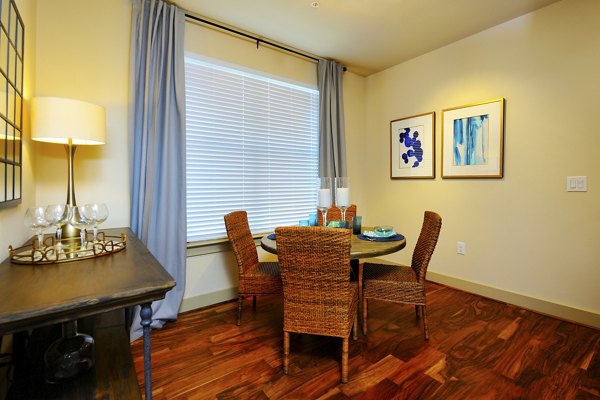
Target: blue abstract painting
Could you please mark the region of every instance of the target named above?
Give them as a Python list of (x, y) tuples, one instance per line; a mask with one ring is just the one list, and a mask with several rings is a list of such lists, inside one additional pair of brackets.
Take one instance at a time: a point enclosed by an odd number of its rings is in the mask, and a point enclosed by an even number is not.
[(489, 115), (484, 115), (476, 116), (454, 120), (453, 152), (454, 154), (454, 165), (460, 166), (467, 165), (484, 165), (488, 163)]
[(423, 126), (418, 126), (414, 127), (406, 127), (399, 130), (398, 138), (400, 145), (400, 151), (399, 153), (401, 157), (399, 165), (400, 168), (417, 168), (423, 162), (423, 152), (422, 143), (419, 137), (419, 132), (423, 132)]

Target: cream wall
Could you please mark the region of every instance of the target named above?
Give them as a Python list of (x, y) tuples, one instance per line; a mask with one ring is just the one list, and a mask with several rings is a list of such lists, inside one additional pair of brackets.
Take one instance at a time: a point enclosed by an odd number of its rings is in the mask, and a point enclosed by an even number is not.
[(36, 2), (32, 0), (17, 0), (16, 4), (23, 21), (25, 29), (24, 76), (23, 129), (22, 158), (22, 201), (19, 206), (8, 208), (0, 208), (0, 260), (4, 260), (8, 255), (8, 245), (18, 246), (32, 236), (32, 232), (24, 226), (23, 219), (26, 209), (35, 205), (34, 163), (35, 159), (32, 155), (32, 148), (29, 130), (29, 112), (30, 100), (35, 89), (35, 79), (34, 74), (36, 42)]
[[(199, 25), (193, 22), (186, 22), (185, 39), (186, 52), (216, 61), (245, 67), (249, 69), (280, 77), (296, 83), (317, 87), (316, 63), (312, 61), (263, 46), (256, 47), (256, 43)], [(187, 263), (186, 289), (181, 310), (183, 311), (231, 299), (237, 297), (237, 266), (231, 250), (189, 257)], [(346, 115), (347, 149), (348, 154), (359, 154), (364, 141), (363, 133), (365, 124), (364, 112), (365, 86), (364, 78), (347, 71), (344, 78), (344, 88)], [(259, 255), (261, 260), (275, 259), (274, 256), (264, 253), (259, 247)], [(349, 175), (361, 173), (359, 166), (353, 165), (349, 167)], [(361, 196), (357, 194), (356, 201), (358, 202)]]
[[(360, 182), (369, 192), (368, 201), (361, 207), (368, 223), (389, 223), (408, 235), (406, 251), (389, 256), (391, 260), (409, 262), (422, 220), (423, 210), (437, 210), (443, 217), (442, 233), (430, 267), (429, 278), (556, 315), (600, 326), (600, 295), (598, 290), (600, 257), (597, 241), (600, 237), (600, 158), (597, 154), (600, 142), (596, 115), (600, 109), (600, 23), (600, 3), (596, 0), (565, 0), (368, 77), (367, 82), (366, 143), (364, 155), (370, 162), (365, 165), (367, 179)], [(503, 179), (441, 179), (441, 109), (492, 99), (506, 98), (505, 139), (505, 170)], [(389, 120), (430, 111), (436, 111), (436, 180), (389, 180)], [(566, 193), (566, 176), (587, 175), (589, 190), (585, 193)], [(456, 254), (456, 241), (466, 242), (467, 254), (462, 256)]]
[[(344, 78), (347, 148), (354, 200), (367, 224), (391, 223), (409, 237), (408, 249), (389, 258), (408, 262), (425, 208), (438, 210), (444, 218), (444, 229), (430, 268), (432, 278), (530, 307), (599, 326), (600, 300), (594, 286), (599, 279), (599, 252), (592, 243), (599, 235), (600, 219), (596, 186), (600, 161), (592, 153), (600, 143), (592, 121), (600, 102), (595, 95), (600, 82), (600, 29), (595, 23), (600, 13), (600, 3), (593, 0), (566, 0), (364, 79), (347, 71)], [(31, 96), (53, 95), (77, 98), (103, 105), (107, 110), (107, 144), (99, 147), (78, 147), (76, 158), (76, 185), (78, 202), (106, 201), (112, 213), (105, 226), (127, 226), (129, 221), (128, 136), (127, 132), (129, 52), (131, 5), (128, 0), (78, 0), (24, 1), (17, 2), (27, 20), (25, 117)], [(499, 97), (506, 97), (506, 135), (505, 178), (500, 180), (442, 180), (439, 164), (440, 109)], [(66, 161), (62, 146), (29, 142), (28, 119), (25, 118), (24, 163), (24, 201), (20, 207), (0, 210), (0, 256), (6, 257), (6, 245), (23, 241), (31, 234), (21, 225), (25, 207), (64, 200), (66, 188)], [(389, 120), (428, 111), (437, 112), (438, 139), (436, 180), (389, 180)], [(186, 47), (204, 55), (293, 79), (315, 85), (314, 64), (237, 38), (187, 24)], [(223, 252), (188, 258), (184, 304), (191, 308), (234, 297), (237, 273), (231, 252)], [(588, 193), (565, 193), (566, 175), (588, 175)], [(455, 244), (459, 240), (467, 243), (467, 256), (455, 255)], [(190, 41), (189, 33), (198, 30), (197, 42)], [(549, 304), (557, 305), (558, 309), (544, 308)]]
[[(100, 146), (78, 146), (75, 157), (75, 191), (77, 203), (102, 202), (107, 203), (110, 214), (104, 226), (109, 227), (129, 226), (128, 106), (129, 76), (129, 42), (131, 26), (131, 2), (126, 0), (51, 0), (37, 1), (37, 38), (36, 87), (35, 96), (52, 96), (74, 98), (105, 106), (107, 123), (107, 144)], [(67, 167), (64, 146), (55, 144), (35, 143), (37, 203), (43, 205), (66, 201)]]

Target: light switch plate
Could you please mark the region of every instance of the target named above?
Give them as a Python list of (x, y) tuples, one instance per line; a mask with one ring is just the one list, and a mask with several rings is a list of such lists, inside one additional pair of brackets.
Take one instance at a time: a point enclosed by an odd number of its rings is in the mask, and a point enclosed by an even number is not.
[(567, 179), (567, 191), (570, 192), (587, 192), (587, 176), (568, 176)]
[(456, 248), (457, 254), (461, 255), (465, 255), (466, 253), (466, 246), (465, 242), (457, 242), (457, 244)]

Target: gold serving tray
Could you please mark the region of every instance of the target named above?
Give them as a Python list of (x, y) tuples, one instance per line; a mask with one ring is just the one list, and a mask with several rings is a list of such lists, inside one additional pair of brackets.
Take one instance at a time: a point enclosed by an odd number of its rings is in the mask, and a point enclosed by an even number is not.
[(115, 253), (122, 250), (126, 247), (126, 236), (123, 232), (120, 237), (107, 235), (103, 232), (99, 232), (97, 236), (98, 241), (92, 243), (93, 235), (90, 233), (86, 233), (86, 245), (83, 249), (80, 244), (80, 237), (65, 238), (58, 243), (53, 236), (47, 236), (43, 241), (43, 249), (40, 250), (36, 236), (28, 243), (20, 247), (14, 248), (10, 245), (8, 249), (11, 262), (18, 264), (34, 264), (39, 265), (70, 262), (99, 257)]

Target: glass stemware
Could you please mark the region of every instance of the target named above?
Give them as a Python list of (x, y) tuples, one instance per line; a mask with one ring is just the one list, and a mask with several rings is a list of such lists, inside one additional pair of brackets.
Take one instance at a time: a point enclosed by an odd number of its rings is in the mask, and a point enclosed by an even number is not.
[(73, 206), (70, 208), (68, 222), (74, 227), (81, 230), (80, 231), (81, 248), (85, 248), (86, 240), (85, 241), (86, 234), (85, 230), (93, 224), (85, 216), (82, 210), (85, 206)]
[(327, 210), (331, 207), (332, 203), (332, 179), (329, 177), (320, 177), (320, 187), (318, 190), (318, 210), (320, 210), (323, 216), (323, 226), (327, 226), (327, 222), (326, 218), (327, 214)]
[(45, 207), (33, 207), (26, 210), (24, 221), (26, 226), (34, 230), (37, 236), (39, 250), (43, 249), (43, 229), (47, 228), (50, 224), (45, 215)]
[(93, 240), (95, 244), (97, 242), (97, 238), (98, 226), (105, 221), (108, 217), (109, 214), (107, 205), (103, 203), (95, 203), (93, 204), (87, 204), (83, 210), (84, 213), (89, 220), (92, 224), (93, 230)]
[(342, 216), (342, 221), (346, 221), (345, 220), (346, 209), (350, 206), (350, 177), (335, 177), (336, 196), (336, 200), (335, 198), (336, 205), (340, 208)]
[(57, 242), (57, 246), (61, 246), (62, 232), (62, 226), (66, 224), (68, 220), (69, 213), (69, 209), (68, 205), (64, 204), (54, 204), (46, 207), (45, 212), (45, 216), (50, 225), (57, 227), (55, 235)]

